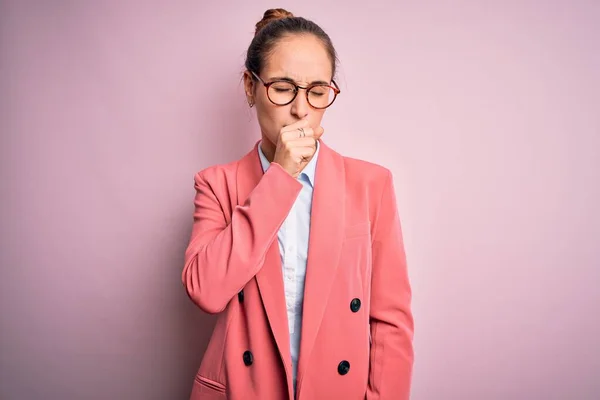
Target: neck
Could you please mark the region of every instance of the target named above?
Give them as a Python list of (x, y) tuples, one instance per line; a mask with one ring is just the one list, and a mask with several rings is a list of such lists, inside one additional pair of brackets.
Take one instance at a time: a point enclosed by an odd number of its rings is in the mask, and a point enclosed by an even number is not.
[(276, 146), (263, 135), (262, 140), (260, 145), (263, 153), (269, 162), (273, 162), (274, 157), (276, 149)]

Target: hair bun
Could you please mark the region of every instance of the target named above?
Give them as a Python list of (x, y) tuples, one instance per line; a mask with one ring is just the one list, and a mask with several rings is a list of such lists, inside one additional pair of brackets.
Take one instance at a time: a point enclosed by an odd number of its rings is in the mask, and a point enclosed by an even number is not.
[(282, 8), (278, 8), (274, 9), (269, 9), (264, 13), (263, 17), (256, 25), (255, 36), (263, 28), (271, 22), (275, 20), (294, 17), (292, 13)]

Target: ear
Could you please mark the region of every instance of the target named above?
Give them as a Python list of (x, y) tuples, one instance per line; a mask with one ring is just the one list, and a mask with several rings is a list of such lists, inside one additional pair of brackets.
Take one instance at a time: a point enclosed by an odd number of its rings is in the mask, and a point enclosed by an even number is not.
[(245, 70), (243, 78), (244, 82), (244, 88), (247, 100), (250, 104), (254, 103), (254, 81), (252, 75), (249, 71)]

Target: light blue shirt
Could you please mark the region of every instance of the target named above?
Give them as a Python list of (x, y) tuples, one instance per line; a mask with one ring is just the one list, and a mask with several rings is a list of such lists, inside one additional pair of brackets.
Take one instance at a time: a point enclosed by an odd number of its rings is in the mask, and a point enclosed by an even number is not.
[[(317, 148), (315, 154), (297, 178), (302, 185), (302, 189), (278, 233), (278, 242), (280, 251), (290, 338), (294, 392), (295, 393), (302, 321), (302, 310), (308, 251), (311, 211), (317, 159), (319, 151), (319, 144), (317, 141)], [(262, 168), (265, 173), (270, 164), (259, 145), (258, 149)]]

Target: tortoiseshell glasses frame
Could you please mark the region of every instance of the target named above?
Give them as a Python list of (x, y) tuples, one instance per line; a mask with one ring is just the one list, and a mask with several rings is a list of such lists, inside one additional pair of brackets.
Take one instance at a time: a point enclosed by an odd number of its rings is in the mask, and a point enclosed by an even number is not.
[[(300, 89), (304, 89), (306, 92), (306, 98), (311, 107), (318, 109), (325, 109), (332, 105), (337, 96), (341, 92), (337, 84), (334, 80), (331, 81), (334, 86), (322, 83), (314, 83), (304, 87), (290, 80), (286, 80), (278, 79), (267, 83), (254, 72), (250, 71), (253, 76), (264, 85), (268, 99), (274, 104), (280, 106), (288, 105), (294, 101)], [(279, 89), (284, 93), (288, 89), (293, 90), (293, 94), (291, 98), (285, 101), (279, 101), (272, 99), (277, 95), (276, 88), (272, 86), (278, 83), (286, 90)], [(317, 99), (327, 95), (328, 104), (323, 106), (318, 104), (316, 105), (312, 103), (316, 100), (311, 101), (309, 94), (313, 94)], [(286, 98), (291, 95), (282, 94), (281, 97)], [(320, 93), (319, 90), (322, 92), (326, 90), (330, 93)]]

